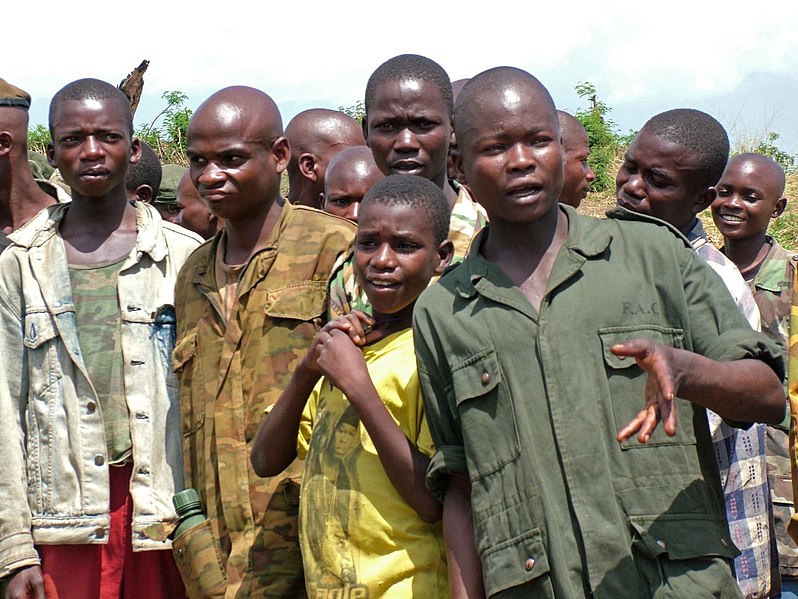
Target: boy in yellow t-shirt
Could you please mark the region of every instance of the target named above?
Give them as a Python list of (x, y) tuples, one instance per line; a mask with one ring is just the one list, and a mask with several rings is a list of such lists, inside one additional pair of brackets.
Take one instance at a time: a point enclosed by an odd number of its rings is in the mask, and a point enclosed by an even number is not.
[(373, 318), (356, 311), (324, 326), (276, 404), (260, 426), (252, 452), (252, 465), (260, 476), (273, 476), (299, 455), (306, 458), (300, 505), (300, 538), (309, 597), (443, 597), (449, 593), (440, 520), (441, 506), (424, 487), (425, 473), (433, 448), (423, 409), (418, 382), (411, 325), (413, 305), (432, 277), (441, 274), (453, 255), (453, 244), (447, 240), (450, 210), (441, 189), (424, 178), (392, 175), (375, 185), (363, 199), (354, 252), (356, 274), (373, 307)]

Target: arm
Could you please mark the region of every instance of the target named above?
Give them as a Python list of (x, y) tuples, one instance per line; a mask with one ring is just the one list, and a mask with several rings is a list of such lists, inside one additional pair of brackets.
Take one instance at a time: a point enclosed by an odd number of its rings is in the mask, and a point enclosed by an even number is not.
[(612, 347), (611, 351), (616, 355), (634, 358), (639, 366), (648, 374), (645, 395), (645, 406), (632, 421), (618, 433), (617, 440), (622, 441), (637, 433), (640, 443), (646, 443), (661, 418), (667, 434), (674, 435), (676, 430), (676, 414), (672, 402), (677, 396), (708, 408), (726, 419), (744, 422), (780, 423), (783, 418), (785, 407), (783, 387), (776, 373), (764, 362), (754, 359), (743, 359), (726, 362), (716, 361), (692, 352), (674, 348), (646, 339), (636, 339)]
[[(302, 415), (307, 400), (321, 376), (317, 361), (320, 349), (329, 341), (331, 331), (335, 330), (342, 331), (351, 338), (353, 343), (363, 344), (365, 337), (364, 329), (354, 316), (347, 316), (326, 324), (316, 336), (309, 351), (299, 363), (289, 382), (270, 412), (266, 415), (259, 428), (252, 446), (250, 459), (254, 470), (261, 477), (275, 476), (284, 470), (296, 457), (297, 438)], [(364, 322), (371, 322), (370, 317), (365, 317)]]
[(344, 331), (332, 331), (330, 339), (320, 351), (318, 359), (319, 368), (332, 383), (341, 390), (358, 413), (375, 446), (377, 453), (389, 479), (402, 497), (419, 515), (426, 522), (437, 522), (441, 516), (441, 505), (425, 488), (425, 477), (429, 459), (406, 436), (393, 419), (383, 403), (372, 382), (361, 351)]
[(468, 599), (485, 597), (480, 560), (475, 548), (470, 496), (471, 485), (467, 476), (459, 474), (449, 474), (443, 509), (443, 528), (449, 575), (450, 590), (452, 599)]

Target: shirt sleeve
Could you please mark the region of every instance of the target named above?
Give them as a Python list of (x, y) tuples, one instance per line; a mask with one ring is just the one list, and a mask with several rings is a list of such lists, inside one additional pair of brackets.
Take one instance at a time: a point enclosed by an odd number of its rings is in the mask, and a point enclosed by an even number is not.
[(302, 460), (305, 460), (307, 455), (313, 426), (317, 412), (319, 396), (321, 386), (327, 379), (321, 378), (317, 383), (310, 395), (303, 411), (299, 426), (297, 441), (297, 457)]
[(434, 330), (429, 325), (430, 314), (418, 306), (414, 318), (414, 335), (419, 377), (426, 420), (435, 449), (426, 475), (426, 486), (433, 495), (442, 502), (446, 487), (448, 474), (453, 473), (468, 474), (463, 438), (459, 422), (453, 409), (454, 401), (451, 382), (447, 383), (445, 374), (448, 369), (448, 363), (435, 337)]

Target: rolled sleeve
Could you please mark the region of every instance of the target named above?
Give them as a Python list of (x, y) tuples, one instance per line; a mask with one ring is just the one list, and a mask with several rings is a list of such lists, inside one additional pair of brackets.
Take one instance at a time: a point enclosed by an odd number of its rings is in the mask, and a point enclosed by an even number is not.
[(464, 446), (451, 445), (438, 448), (432, 457), (426, 473), (426, 487), (434, 497), (443, 502), (449, 474), (468, 474)]

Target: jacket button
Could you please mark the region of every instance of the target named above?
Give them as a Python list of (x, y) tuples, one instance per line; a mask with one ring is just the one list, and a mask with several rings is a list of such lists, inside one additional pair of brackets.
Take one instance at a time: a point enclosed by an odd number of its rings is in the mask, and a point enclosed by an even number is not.
[(104, 457), (101, 455), (96, 455), (94, 459), (94, 463), (98, 466), (102, 466), (104, 463)]
[(95, 534), (97, 538), (103, 538), (105, 535), (105, 528), (101, 527), (100, 527), (95, 530)]
[(86, 406), (88, 413), (94, 413), (96, 409), (96, 403), (92, 401), (89, 401)]
[(481, 376), (481, 381), (483, 384), (487, 384), (490, 380), (490, 375), (486, 370)]
[(531, 557), (526, 560), (524, 565), (526, 570), (526, 571), (530, 571), (534, 568), (535, 564), (535, 560)]

